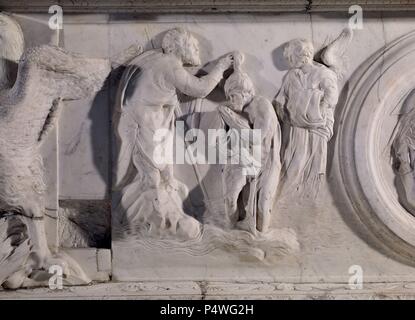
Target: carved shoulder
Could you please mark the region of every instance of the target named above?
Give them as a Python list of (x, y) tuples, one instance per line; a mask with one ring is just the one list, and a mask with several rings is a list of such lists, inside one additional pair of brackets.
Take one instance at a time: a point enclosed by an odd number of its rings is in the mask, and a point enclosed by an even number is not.
[(266, 98), (262, 96), (256, 96), (251, 103), (255, 109), (256, 107), (260, 113), (261, 112), (264, 116), (264, 117), (269, 119), (270, 120), (276, 120), (277, 122), (277, 118), (276, 113), (270, 101)]

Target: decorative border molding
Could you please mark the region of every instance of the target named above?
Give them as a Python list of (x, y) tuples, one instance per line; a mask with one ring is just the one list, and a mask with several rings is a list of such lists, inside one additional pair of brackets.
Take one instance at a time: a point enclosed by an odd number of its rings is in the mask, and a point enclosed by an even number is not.
[(99, 283), (92, 286), (83, 286), (65, 287), (61, 290), (51, 290), (46, 288), (24, 289), (9, 291), (0, 290), (0, 300), (5, 299), (92, 299), (96, 300), (109, 299), (214, 299), (331, 299), (415, 299), (415, 282), (376, 282), (364, 283), (362, 289), (351, 289), (349, 285), (344, 283), (240, 283), (218, 282), (195, 282), (191, 281), (183, 282), (159, 282), (149, 281), (145, 282)]
[(0, 10), (21, 13), (47, 13), (50, 5), (57, 4), (62, 6), (65, 12), (70, 13), (187, 13), (226, 13), (249, 12), (271, 13), (282, 12), (348, 12), (348, 8), (352, 5), (357, 4), (367, 11), (415, 11), (415, 0), (369, 0), (363, 1), (359, 0), (349, 1), (327, 0), (229, 0), (175, 0), (171, 1), (165, 0), (157, 0), (153, 1), (139, 0), (52, 0), (0, 0)]

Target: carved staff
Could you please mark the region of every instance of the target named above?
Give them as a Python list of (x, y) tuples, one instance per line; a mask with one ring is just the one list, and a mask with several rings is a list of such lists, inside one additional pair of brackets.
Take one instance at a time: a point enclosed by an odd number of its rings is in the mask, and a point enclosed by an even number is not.
[(255, 176), (250, 182), (249, 196), (247, 205), (245, 209), (246, 210), (248, 226), (252, 234), (255, 235), (257, 234), (257, 204), (256, 206), (257, 200), (257, 179)]
[[(199, 169), (192, 153), (193, 152), (189, 152), (189, 144), (183, 136), (183, 138), (186, 148), (186, 152), (191, 160), (193, 170), (195, 174), (197, 180), (201, 188), (203, 195), (204, 199), (206, 199), (205, 203), (207, 211), (212, 214), (212, 211), (210, 207), (209, 199), (208, 194), (201, 175)], [(179, 106), (178, 105), (175, 109), (175, 114), (176, 118), (179, 118), (183, 116), (183, 115)]]

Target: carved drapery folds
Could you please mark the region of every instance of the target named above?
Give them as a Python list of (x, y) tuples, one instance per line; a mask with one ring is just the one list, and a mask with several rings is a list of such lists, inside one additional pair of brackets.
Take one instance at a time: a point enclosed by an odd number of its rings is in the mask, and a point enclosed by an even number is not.
[[(118, 155), (115, 192), (116, 199), (113, 212), (114, 230), (116, 236), (126, 241), (127, 234), (142, 241), (151, 241), (156, 248), (158, 239), (172, 240), (167, 242), (173, 249), (203, 252), (212, 246), (247, 251), (262, 260), (268, 251), (279, 254), (296, 249), (298, 245), (292, 230), (269, 230), (272, 209), (278, 184), (280, 167), (279, 153), (281, 141), (280, 126), (270, 101), (255, 94), (252, 82), (247, 74), (242, 70), (243, 54), (235, 52), (223, 57), (208, 74), (200, 78), (191, 75), (182, 64), (200, 65), (198, 42), (188, 31), (181, 29), (171, 29), (164, 36), (161, 50), (146, 52), (134, 59), (124, 74), (118, 94), (115, 121), (118, 140)], [(214, 89), (223, 76), (224, 71), (231, 67), (234, 73), (225, 81), (225, 105), (217, 105), (217, 111), (213, 115), (205, 115), (203, 109), (198, 110), (199, 121), (211, 123), (206, 129), (215, 129), (224, 134), (209, 142), (217, 151), (218, 156), (224, 160), (221, 173), (215, 177), (216, 186), (208, 185), (200, 174), (197, 161), (191, 164), (195, 175), (202, 190), (206, 209), (203, 215), (196, 215), (191, 205), (186, 214), (184, 207), (188, 192), (186, 186), (175, 177), (173, 164), (154, 158), (158, 151), (169, 155), (180, 136), (174, 136), (175, 118), (186, 116), (191, 119), (195, 114), (182, 115), (180, 104), (176, 91), (195, 99), (203, 100), (213, 89), (224, 92), (219, 88)], [(244, 137), (243, 130), (255, 129), (261, 133), (257, 140)], [(218, 197), (212, 197), (208, 189), (217, 188), (222, 191)], [(228, 145), (235, 138), (239, 148), (229, 150)], [(258, 148), (262, 151), (257, 158), (252, 156), (252, 149)], [(186, 147), (186, 157), (193, 158), (194, 154)], [(198, 127), (190, 128), (186, 130), (202, 130)], [(193, 242), (176, 242), (185, 239)], [(164, 130), (165, 135), (157, 138)], [(189, 119), (188, 123), (197, 123)]]
[[(125, 228), (132, 228), (134, 232), (163, 237), (176, 237), (186, 239), (193, 239), (200, 236), (201, 227), (198, 221), (183, 212), (183, 202), (188, 193), (187, 187), (174, 177), (173, 167), (166, 159), (158, 161), (154, 158), (157, 148), (167, 152), (172, 148), (175, 110), (178, 106), (177, 90), (189, 95), (201, 98), (209, 94), (222, 77), (223, 72), (230, 66), (231, 61), (229, 57), (221, 60), (211, 73), (198, 79), (183, 69), (183, 64), (198, 65), (200, 61), (197, 41), (188, 31), (181, 29), (172, 29), (164, 36), (162, 51), (151, 51), (139, 56), (131, 62), (122, 79), (117, 104), (116, 118), (119, 147), (116, 175), (116, 188), (121, 189), (120, 202), (116, 209), (118, 223)], [(160, 142), (154, 140), (156, 136), (167, 132), (166, 136), (162, 137)]]
[(396, 184), (399, 191), (399, 200), (404, 207), (415, 216), (415, 146), (415, 91), (412, 91), (404, 103), (400, 112), (398, 123), (395, 130), (396, 134), (393, 138), (392, 151), (392, 155), (395, 161), (395, 166), (397, 178)]
[[(110, 210), (107, 203), (97, 203), (107, 220), (99, 225), (105, 235), (105, 239), (86, 236), (79, 240), (69, 232), (71, 211), (81, 212), (81, 205), (64, 209), (69, 223), (61, 224), (60, 235), (66, 235), (66, 243), (109, 242), (110, 227), (113, 244), (143, 248), (151, 252), (165, 251), (190, 256), (206, 256), (214, 250), (221, 250), (241, 258), (254, 258), (255, 263), (268, 263), (299, 250), (296, 233), (290, 229), (280, 229), (274, 219), (278, 212), (278, 201), (286, 196), (306, 196), (309, 201), (315, 200), (321, 183), (325, 181), (329, 142), (337, 129), (336, 151), (347, 196), (361, 219), (387, 246), (410, 257), (414, 257), (415, 235), (415, 148), (415, 82), (414, 71), (415, 33), (411, 33), (393, 42), (372, 58), (350, 80), (347, 98), (340, 111), (336, 112), (347, 50), (352, 40), (352, 30), (346, 29), (323, 50), (317, 62), (312, 42), (302, 39), (293, 39), (286, 44), (284, 54), (289, 68), (273, 101), (259, 93), (252, 71), (247, 72), (244, 53), (235, 50), (202, 68), (198, 40), (190, 31), (180, 28), (166, 30), (161, 47), (143, 52), (142, 47), (133, 46), (113, 60), (86, 58), (53, 46), (43, 46), (24, 50), (22, 31), (9, 16), (0, 15), (0, 31), (12, 36), (2, 38), (0, 110), (0, 284), (12, 288), (46, 282), (48, 265), (57, 264), (63, 265), (68, 284), (86, 283), (90, 281), (78, 263), (61, 252), (50, 252), (45, 233), (45, 170), (40, 149), (59, 118), (62, 100), (94, 97), (103, 86), (112, 69), (122, 69), (122, 76), (117, 79), (112, 132), (115, 136), (114, 175)], [(177, 171), (176, 153), (184, 150), (187, 174), (198, 183), (192, 191)], [(199, 159), (214, 160), (202, 174)], [(194, 204), (194, 193), (202, 197), (199, 208)], [(209, 130), (216, 130), (213, 139), (208, 136)], [(213, 158), (208, 153), (212, 148), (216, 152)], [(215, 107), (208, 112), (206, 105)]]
[(334, 117), (334, 110), (338, 100), (339, 91), (337, 83), (345, 69), (345, 53), (352, 37), (352, 29), (345, 29), (339, 37), (323, 50), (321, 57), (324, 64), (314, 61), (314, 48), (312, 43), (304, 39), (293, 39), (285, 46), (284, 55), (290, 64), (290, 69), (284, 77), (282, 86), (275, 99), (276, 110), (283, 125), (282, 168), (282, 177), (280, 185), (280, 196), (288, 195), (298, 191), (307, 196), (315, 197), (321, 182), (325, 176), (327, 160), (327, 144), (333, 135)]

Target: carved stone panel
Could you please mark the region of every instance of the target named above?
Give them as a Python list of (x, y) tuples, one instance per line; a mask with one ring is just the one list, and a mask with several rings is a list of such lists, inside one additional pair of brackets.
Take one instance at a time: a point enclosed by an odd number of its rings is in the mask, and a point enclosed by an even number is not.
[[(143, 15), (125, 14), (135, 7), (125, 1), (119, 4), (124, 13), (114, 13), (113, 1), (104, 1), (98, 11), (88, 8), (89, 15), (64, 14), (63, 30), (53, 31), (48, 27), (48, 13), (38, 13), (44, 4), (41, 0), (36, 8), (24, 14), (0, 13), (0, 264), (0, 285), (4, 288), (48, 287), (54, 269), (59, 268), (65, 285), (84, 296), (170, 296), (197, 297), (235, 296), (314, 297), (318, 289), (333, 293), (335, 297), (346, 296), (354, 272), (361, 272), (369, 295), (378, 291), (393, 292), (396, 287), (413, 294), (415, 258), (415, 16), (410, 13), (389, 14), (373, 12), (363, 19), (363, 29), (349, 24), (348, 12), (312, 13), (323, 5), (309, 2), (308, 13), (281, 14), (235, 13), (200, 13), (213, 4), (199, 3), (198, 12)], [(262, 1), (257, 10), (283, 11), (287, 3)], [(82, 9), (64, 0), (61, 4), (72, 13)], [(35, 292), (47, 297), (44, 289), (22, 289), (29, 295)], [(25, 0), (7, 7), (20, 13)], [(188, 11), (190, 5), (184, 2), (176, 9)], [(227, 9), (225, 2), (217, 3), (219, 11)], [(149, 9), (145, 2), (134, 5)], [(0, 297), (7, 297), (8, 292), (1, 290)], [(61, 299), (71, 294), (58, 293)], [(164, 12), (172, 7), (159, 7)]]
[(415, 241), (414, 234), (415, 221), (413, 214), (413, 144), (412, 125), (414, 80), (411, 72), (414, 62), (415, 34), (411, 32), (399, 38), (382, 48), (360, 68), (360, 72), (350, 80), (348, 97), (341, 117), (343, 121), (339, 131), (339, 151), (340, 163), (343, 180), (353, 205), (363, 222), (381, 239), (384, 245), (392, 247), (396, 253), (402, 255), (406, 258), (413, 257)]

